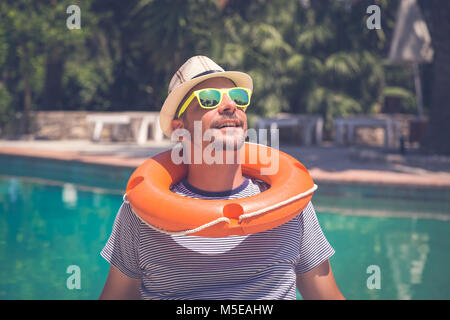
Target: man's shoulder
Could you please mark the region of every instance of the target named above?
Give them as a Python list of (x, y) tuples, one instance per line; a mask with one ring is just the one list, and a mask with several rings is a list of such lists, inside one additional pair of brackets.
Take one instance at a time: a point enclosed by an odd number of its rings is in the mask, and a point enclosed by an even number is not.
[(128, 199), (124, 199), (124, 200), (121, 206), (118, 211), (116, 218), (117, 222), (123, 225), (129, 225), (134, 227), (135, 228), (139, 228), (142, 224), (143, 222), (141, 218), (136, 214), (132, 208), (131, 204), (129, 203)]

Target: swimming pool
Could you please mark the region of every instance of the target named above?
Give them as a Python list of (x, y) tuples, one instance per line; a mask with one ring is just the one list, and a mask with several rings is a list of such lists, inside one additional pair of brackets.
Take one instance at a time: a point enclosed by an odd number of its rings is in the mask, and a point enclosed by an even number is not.
[[(54, 160), (48, 160), (11, 156), (0, 156), (0, 299), (97, 299), (102, 289), (110, 266), (98, 255), (110, 233), (116, 213), (122, 201), (122, 192), (132, 169), (121, 167), (109, 167)], [(319, 184), (319, 188), (313, 199), (320, 223), (326, 236), (337, 253), (330, 259), (337, 284), (348, 299), (450, 299), (450, 278), (445, 276), (450, 262), (450, 189), (425, 189), (362, 185)], [(74, 275), (79, 275), (79, 282), (74, 281)]]

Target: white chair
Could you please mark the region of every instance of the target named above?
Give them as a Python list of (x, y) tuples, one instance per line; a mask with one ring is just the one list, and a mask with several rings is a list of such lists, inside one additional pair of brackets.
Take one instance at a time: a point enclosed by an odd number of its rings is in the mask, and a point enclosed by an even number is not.
[(255, 125), (256, 129), (264, 129), (268, 127), (271, 129), (276, 129), (282, 127), (292, 128), (296, 128), (300, 127), (302, 131), (302, 143), (307, 146), (311, 145), (313, 141), (313, 137), (315, 137), (315, 143), (320, 146), (322, 142), (323, 120), (321, 116), (311, 115), (287, 114), (284, 113), (274, 118), (260, 118), (256, 120)]
[(117, 138), (119, 130), (119, 125), (130, 124), (131, 120), (129, 116), (125, 115), (113, 114), (96, 114), (92, 115), (88, 115), (86, 119), (87, 122), (94, 122), (95, 124), (92, 139), (94, 141), (100, 141), (101, 133), (105, 124), (114, 124), (113, 133), (113, 138)]
[(162, 141), (164, 136), (162, 131), (159, 125), (159, 114), (155, 114), (147, 115), (142, 116), (141, 122), (137, 131), (136, 140), (139, 145), (146, 143), (148, 138), (148, 128), (150, 124), (152, 127), (152, 136), (154, 141), (158, 142)]

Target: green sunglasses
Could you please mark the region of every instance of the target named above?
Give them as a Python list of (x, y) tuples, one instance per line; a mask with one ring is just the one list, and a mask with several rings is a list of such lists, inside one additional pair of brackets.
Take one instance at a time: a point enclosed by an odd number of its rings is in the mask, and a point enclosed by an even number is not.
[(232, 88), (224, 89), (209, 88), (198, 90), (193, 92), (189, 98), (185, 101), (180, 110), (177, 117), (178, 119), (182, 115), (189, 105), (194, 98), (196, 97), (200, 106), (205, 109), (213, 109), (219, 106), (222, 101), (223, 95), (225, 92), (233, 100), (237, 107), (246, 108), (250, 104), (251, 92), (249, 89), (240, 87), (236, 87)]

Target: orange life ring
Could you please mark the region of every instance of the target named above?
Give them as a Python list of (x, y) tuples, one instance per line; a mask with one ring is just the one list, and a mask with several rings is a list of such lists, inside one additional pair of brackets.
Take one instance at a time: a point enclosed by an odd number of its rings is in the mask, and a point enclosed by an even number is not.
[[(171, 159), (171, 149), (148, 159), (136, 169), (129, 179), (126, 190), (126, 197), (136, 215), (148, 225), (162, 232), (173, 234), (187, 234), (208, 237), (222, 237), (232, 235), (243, 235), (261, 232), (281, 225), (301, 213), (312, 197), (313, 193), (317, 188), (307, 170), (298, 160), (283, 152), (263, 145), (246, 143), (241, 164), (243, 175), (262, 180), (270, 185), (269, 189), (253, 196), (237, 199), (217, 200), (195, 199), (175, 194), (169, 188), (183, 179), (187, 173), (187, 164), (174, 164)], [(260, 170), (270, 168), (270, 164), (259, 155), (266, 155), (270, 158), (279, 161), (277, 173), (269, 174), (262, 174)]]

